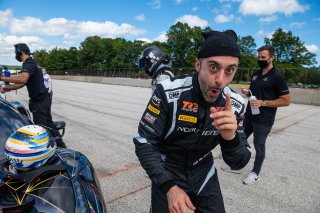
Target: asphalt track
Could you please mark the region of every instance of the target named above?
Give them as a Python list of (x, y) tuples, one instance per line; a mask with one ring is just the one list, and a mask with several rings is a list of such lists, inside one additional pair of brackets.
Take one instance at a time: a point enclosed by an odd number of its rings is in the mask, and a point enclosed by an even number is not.
[[(95, 169), (99, 179), (109, 213), (149, 213), (150, 193), (150, 183), (139, 163), (135, 154), (132, 139), (137, 130), (138, 123), (151, 93), (150, 88), (146, 88), (68, 81), (53, 80), (53, 100), (52, 111), (54, 120), (64, 120), (67, 124), (66, 133), (64, 139), (69, 148), (79, 151), (88, 157)], [(261, 174), (261, 179), (257, 184), (249, 186), (243, 185), (242, 181), (253, 166), (253, 157), (250, 162), (243, 170), (241, 174), (228, 173), (221, 171), (220, 146), (213, 150), (227, 213), (262, 213), (287, 212), (320, 213), (320, 107), (308, 105), (291, 104), (289, 107), (279, 108), (275, 124), (267, 141), (267, 148), (266, 157)], [(20, 100), (27, 106), (27, 93), (25, 88), (19, 90), (17, 94), (13, 92), (6, 94), (9, 100)], [(252, 138), (249, 138), (248, 142), (252, 144)]]

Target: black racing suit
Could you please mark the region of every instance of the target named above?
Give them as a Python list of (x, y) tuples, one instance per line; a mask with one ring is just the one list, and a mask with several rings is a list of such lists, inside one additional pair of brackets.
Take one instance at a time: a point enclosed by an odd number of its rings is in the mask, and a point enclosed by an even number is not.
[[(169, 212), (166, 194), (171, 187), (176, 185), (186, 192), (197, 209), (197, 212), (225, 212), (221, 193), (211, 150), (220, 144), (223, 158), (226, 163), (233, 169), (241, 169), (250, 161), (251, 154), (247, 147), (247, 141), (242, 128), (242, 116), (244, 109), (244, 99), (228, 87), (226, 87), (214, 103), (209, 103), (205, 101), (200, 90), (197, 73), (196, 75), (174, 77), (161, 82), (158, 86), (150, 100), (139, 124), (138, 133), (133, 140), (135, 144), (136, 153), (142, 166), (146, 171), (152, 181), (152, 212)], [(225, 93), (231, 93), (231, 99), (234, 112), (239, 120), (238, 130), (234, 139), (230, 141), (224, 140), (217, 129), (212, 126), (212, 120), (209, 116), (210, 112), (210, 107), (215, 107), (219, 110), (225, 110)]]

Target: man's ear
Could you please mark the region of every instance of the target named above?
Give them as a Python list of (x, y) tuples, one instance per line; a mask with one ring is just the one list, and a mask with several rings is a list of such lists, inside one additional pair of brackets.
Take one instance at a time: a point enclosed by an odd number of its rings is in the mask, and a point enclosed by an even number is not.
[(195, 68), (195, 69), (198, 73), (200, 70), (201, 64), (199, 63), (201, 63), (199, 59), (197, 58), (195, 62), (195, 66), (194, 64)]
[(270, 57), (271, 61), (269, 62), (273, 62), (275, 58), (276, 57), (272, 56)]

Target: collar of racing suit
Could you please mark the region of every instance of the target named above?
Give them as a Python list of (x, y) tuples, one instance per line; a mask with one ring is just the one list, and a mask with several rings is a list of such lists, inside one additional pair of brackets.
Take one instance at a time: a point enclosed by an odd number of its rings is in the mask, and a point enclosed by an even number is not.
[(163, 71), (167, 70), (172, 71), (171, 67), (168, 65), (164, 64), (160, 64), (156, 71), (155, 71), (153, 76), (152, 79), (156, 79)]

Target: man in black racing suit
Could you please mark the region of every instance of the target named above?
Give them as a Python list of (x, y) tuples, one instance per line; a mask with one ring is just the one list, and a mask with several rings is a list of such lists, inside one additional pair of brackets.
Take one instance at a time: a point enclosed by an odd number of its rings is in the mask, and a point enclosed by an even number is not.
[(138, 63), (138, 68), (140, 68), (144, 67), (145, 71), (146, 74), (152, 79), (151, 83), (152, 95), (156, 88), (157, 84), (166, 79), (174, 76), (172, 72), (171, 63), (171, 59), (167, 57), (166, 56), (162, 51), (161, 49), (156, 46), (149, 46), (143, 50), (140, 56), (137, 65)]
[(234, 31), (229, 30), (225, 32), (214, 31), (203, 34), (204, 41), (195, 63), (197, 74), (185, 76), (180, 76), (162, 81), (157, 87), (147, 106), (139, 124), (138, 133), (134, 138), (136, 153), (142, 166), (146, 171), (152, 182), (151, 212), (166, 213), (164, 212), (186, 213), (188, 208), (196, 212), (225, 212), (224, 204), (215, 167), (211, 150), (220, 144), (224, 161), (233, 169), (241, 169), (250, 161), (251, 152), (246, 148), (247, 143), (242, 126), (242, 115), (244, 111), (244, 99), (227, 86), (232, 81), (238, 66), (240, 51), (236, 43), (236, 35)]

